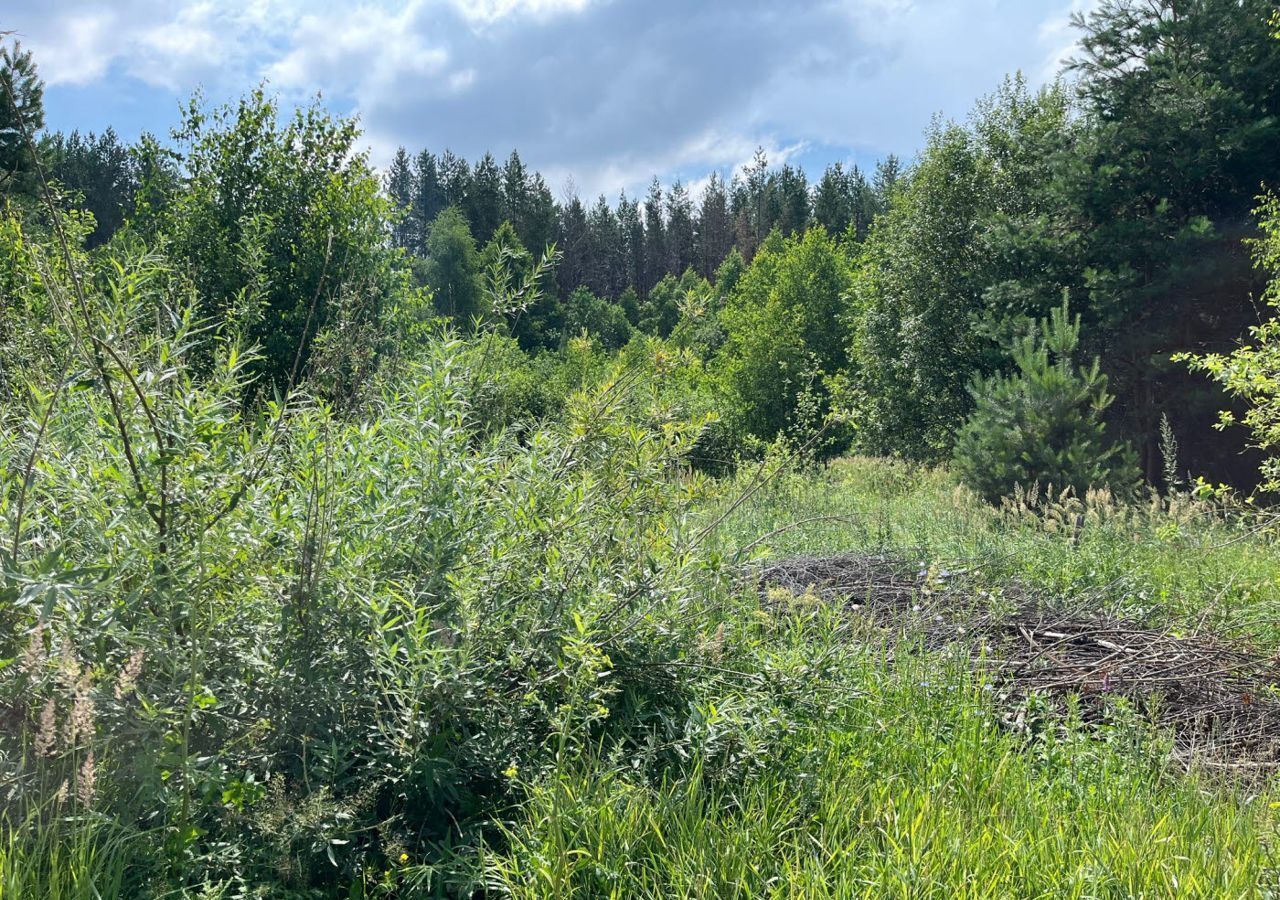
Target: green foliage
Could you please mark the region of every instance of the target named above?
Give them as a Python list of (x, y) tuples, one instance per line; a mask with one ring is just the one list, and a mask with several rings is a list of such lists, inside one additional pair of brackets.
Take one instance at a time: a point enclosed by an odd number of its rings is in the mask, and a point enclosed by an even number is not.
[(973, 384), (974, 410), (956, 437), (955, 465), (962, 479), (991, 503), (1013, 494), (1016, 489), (1036, 485), (1083, 494), (1090, 488), (1127, 488), (1137, 481), (1133, 461), (1127, 447), (1107, 441), (1103, 415), (1114, 398), (1106, 392), (1106, 379), (1095, 360), (1089, 368), (1078, 368), (1072, 359), (1079, 345), (1080, 319), (1070, 317), (1066, 303), (1040, 323), (1039, 334), (1031, 332), (1016, 343), (1011, 353), (1017, 373), (981, 379)]
[[(506, 769), (534, 773), (594, 742), (635, 745), (683, 708), (684, 670), (666, 666), (689, 647), (703, 607), (719, 597), (715, 577), (683, 523), (692, 494), (670, 485), (699, 429), (643, 402), (660, 382), (642, 355), (619, 363), (570, 343), (558, 388), (563, 410), (555, 423), (508, 432), (488, 386), (509, 344), (483, 336), (470, 346), (442, 334), (381, 381), (364, 406), (343, 414), (302, 388), (257, 411), (240, 404), (256, 360), (230, 322), (209, 328), (197, 317), (202, 300), (164, 257), (140, 253), (102, 261), (79, 295), (66, 271), (19, 270), (27, 297), (46, 289), (57, 316), (75, 325), (46, 370), (33, 369), (5, 416), (20, 438), (0, 444), (0, 660), (0, 706), (16, 718), (0, 735), (0, 771), (13, 817), (39, 819), (62, 847), (97, 840), (77, 823), (91, 816), (123, 834), (105, 865), (67, 861), (100, 888), (124, 877), (120, 893), (334, 891), (382, 883), (381, 871), (439, 888), (454, 876), (467, 882), (475, 834), (514, 799)], [(27, 866), (37, 848), (24, 842), (0, 866)], [(53, 884), (62, 874), (21, 875), (20, 884)], [(519, 303), (508, 284), (494, 307)], [(78, 374), (41, 384), (45, 372)]]
[(1048, 178), (1054, 150), (1067, 127), (1066, 97), (1055, 87), (1033, 95), (1021, 79), (1007, 81), (996, 94), (979, 105), (970, 126), (936, 125), (907, 185), (898, 189), (887, 213), (881, 218), (865, 246), (855, 287), (858, 320), (851, 351), (856, 362), (856, 398), (861, 443), (870, 450), (936, 460), (949, 454), (956, 429), (972, 408), (965, 384), (998, 368), (1003, 361), (1002, 347), (1032, 317), (1046, 314), (1061, 294), (1058, 269), (1027, 236), (1046, 233), (1036, 220), (1052, 202), (1037, 195)]
[(1099, 171), (1082, 182), (1101, 191), (1127, 213), (1149, 212), (1161, 199), (1169, 201), (1180, 215), (1236, 216), (1246, 213), (1259, 184), (1275, 175), (1274, 145), (1280, 138), (1280, 44), (1274, 40), (1269, 22), (1276, 9), (1273, 0), (1206, 0), (1188, 5), (1169, 0), (1139, 3), (1128, 0), (1105, 0), (1087, 14), (1075, 17), (1081, 31), (1080, 52), (1071, 67), (1080, 74), (1082, 99), (1099, 114), (1092, 119), (1088, 151)]
[(682, 310), (690, 296), (705, 296), (709, 291), (709, 284), (691, 269), (686, 269), (679, 278), (669, 274), (664, 276), (653, 286), (640, 306), (636, 327), (642, 332), (664, 338), (670, 337), (681, 320)]
[(431, 223), (425, 246), (426, 257), (423, 267), (423, 278), (432, 295), (437, 311), (464, 327), (470, 327), (474, 318), (483, 314), (479, 277), (480, 258), (466, 218), (457, 207), (451, 206), (446, 209)]
[(575, 289), (563, 303), (565, 333), (571, 335), (583, 333), (594, 336), (606, 350), (615, 350), (623, 346), (630, 338), (632, 327), (620, 305), (596, 296), (587, 289), (582, 287)]
[[(355, 152), (355, 122), (335, 119), (314, 102), (281, 123), (277, 103), (259, 88), (236, 104), (206, 112), (195, 100), (185, 109), (182, 127), (175, 132), (182, 179), (172, 187), (161, 170), (151, 172), (141, 191), (150, 198), (141, 218), (144, 237), (164, 247), (192, 280), (201, 303), (200, 314), (225, 323), (259, 349), (253, 366), (271, 383), (280, 386), (295, 382), (310, 361), (318, 335), (330, 334), (330, 346), (356, 357), (377, 351), (376, 324), (390, 300), (407, 287), (386, 237), (390, 206), (365, 155)], [(341, 368), (355, 363), (327, 361)]]
[[(821, 427), (831, 410), (826, 379), (847, 368), (846, 335), (851, 268), (841, 249), (822, 228), (815, 228), (800, 236), (784, 240), (776, 234), (764, 243), (728, 299), (722, 313), (726, 339), (718, 364), (735, 413), (746, 433), (768, 443), (783, 433), (801, 434)], [(839, 447), (827, 445), (827, 453)]]
[[(1250, 329), (1251, 342), (1238, 348), (1229, 354), (1207, 354), (1199, 357), (1185, 356), (1180, 358), (1190, 363), (1192, 369), (1203, 372), (1222, 385), (1230, 395), (1244, 401), (1249, 407), (1238, 420), (1250, 431), (1252, 445), (1265, 454), (1261, 467), (1263, 489), (1270, 491), (1280, 490), (1280, 459), (1276, 452), (1280, 445), (1280, 320), (1274, 317)], [(1255, 260), (1258, 267), (1273, 277), (1263, 297), (1271, 308), (1280, 308), (1280, 198), (1268, 194), (1257, 211), (1263, 236), (1254, 243)], [(1231, 410), (1221, 412), (1219, 427), (1225, 428), (1237, 423), (1237, 417)]]

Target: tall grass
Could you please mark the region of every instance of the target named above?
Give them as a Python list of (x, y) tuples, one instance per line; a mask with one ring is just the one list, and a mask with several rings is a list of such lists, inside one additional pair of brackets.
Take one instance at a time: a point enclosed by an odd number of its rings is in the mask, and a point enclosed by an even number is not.
[(87, 817), (80, 821), (47, 821), (35, 815), (21, 822), (0, 821), (0, 900), (21, 900), (25, 898), (46, 898), (50, 900), (100, 900), (107, 897), (125, 896), (125, 865), (130, 856), (127, 833), (120, 827), (96, 817)]
[[(823, 691), (844, 694), (820, 716), (798, 717), (770, 740), (769, 760), (751, 777), (727, 779), (698, 760), (678, 775), (653, 782), (616, 760), (586, 760), (535, 785), (506, 847), (489, 859), (489, 877), (502, 893), (517, 897), (725, 898), (928, 897), (1257, 897), (1275, 880), (1274, 805), (1263, 795), (1210, 788), (1165, 767), (1161, 742), (1121, 706), (1100, 730), (1069, 722), (1064, 730), (1030, 713), (1024, 730), (1000, 727), (1001, 711), (961, 658), (896, 653), (890, 660), (870, 635), (868, 643), (841, 650), (840, 673)], [(743, 702), (729, 693), (706, 701), (706, 710)], [(794, 641), (792, 654), (812, 655), (812, 641)], [(764, 724), (738, 723), (748, 733)]]
[[(719, 723), (713, 732), (735, 735), (726, 768), (722, 739), (696, 743), (689, 765), (657, 775), (608, 756), (589, 756), (530, 785), (529, 798), (486, 864), (494, 888), (516, 897), (1252, 897), (1273, 895), (1278, 883), (1274, 836), (1279, 805), (1267, 783), (1189, 774), (1169, 762), (1167, 739), (1120, 700), (1111, 705), (1106, 723), (1084, 726), (1073, 713), (1064, 721), (1033, 696), (1018, 711), (1003, 707), (960, 652), (914, 651), (898, 635), (890, 652), (882, 634), (865, 622), (842, 619), (808, 597), (789, 598), (790, 614), (765, 614), (745, 596), (719, 648), (721, 664), (738, 675), (705, 682), (694, 718)], [(893, 461), (854, 458), (811, 472), (782, 474), (742, 501), (743, 485), (758, 483), (750, 471), (731, 481), (704, 507), (704, 521), (724, 520), (714, 545), (727, 559), (857, 551), (891, 553), (931, 566), (967, 566), (996, 590), (1011, 578), (1042, 592), (1181, 627), (1219, 627), (1266, 647), (1278, 638), (1269, 616), (1280, 571), (1273, 540), (1255, 517), (1182, 497), (1125, 505), (1103, 494), (992, 508), (980, 502), (943, 470), (924, 470)], [(781, 702), (767, 687), (801, 670), (808, 677), (786, 693), (807, 703)]]
[[(1015, 499), (999, 508), (983, 503), (946, 471), (881, 458), (840, 459), (819, 472), (783, 475), (731, 513), (718, 534), (721, 550), (731, 556), (749, 545), (748, 558), (852, 551), (895, 553), (920, 563), (972, 569), (995, 588), (1013, 579), (1061, 600), (1086, 600), (1117, 613), (1185, 629), (1206, 628), (1256, 644), (1260, 650), (1280, 649), (1280, 560), (1275, 529), (1253, 511), (1180, 495), (1170, 498), (1153, 497), (1134, 503), (1120, 502), (1105, 492), (1094, 492), (1083, 498), (1054, 498), (1034, 511)], [(737, 496), (728, 484), (725, 497), (707, 515), (716, 514)]]

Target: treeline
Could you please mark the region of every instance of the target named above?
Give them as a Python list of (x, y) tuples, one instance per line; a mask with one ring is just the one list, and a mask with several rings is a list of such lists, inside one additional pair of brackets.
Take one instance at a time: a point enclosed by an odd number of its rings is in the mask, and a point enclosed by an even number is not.
[[(1180, 443), (1179, 469), (1248, 487), (1256, 476), (1257, 460), (1244, 453), (1243, 436), (1212, 429), (1225, 396), (1175, 356), (1229, 350), (1258, 319), (1263, 278), (1250, 259), (1258, 198), (1280, 175), (1280, 51), (1269, 1), (1107, 2), (1076, 20), (1081, 44), (1060, 81), (1036, 91), (1016, 76), (978, 103), (966, 121), (935, 123), (910, 167), (889, 157), (871, 174), (834, 164), (814, 183), (790, 164), (771, 168), (763, 153), (728, 180), (714, 173), (696, 198), (682, 183), (653, 183), (645, 197), (561, 198), (513, 152), (502, 165), (489, 154), (473, 164), (450, 152), (399, 152), (381, 179), (381, 198), (368, 197), (369, 185), (324, 188), (325, 177), (373, 171), (355, 150), (356, 130), (311, 108), (277, 129), (273, 104), (259, 92), (215, 117), (192, 107), (168, 146), (149, 139), (127, 149), (113, 136), (45, 135), (38, 151), (72, 207), (90, 211), (86, 244), (102, 244), (120, 229), (190, 253), (192, 274), (218, 315), (232, 314), (243, 291), (262, 290), (274, 313), (246, 325), (267, 349), (277, 382), (289, 374), (293, 350), (338, 322), (369, 367), (395, 340), (386, 333), (388, 309), (447, 317), (465, 331), (494, 319), (526, 354), (563, 354), (570, 340), (586, 333), (607, 354), (638, 338), (668, 340), (698, 360), (700, 406), (718, 412), (717, 456), (749, 454), (762, 444), (825, 427), (827, 453), (849, 448), (932, 461), (947, 459), (975, 408), (981, 384), (1016, 370), (1015, 350), (1063, 304), (1080, 320), (1077, 356), (1082, 367), (1096, 357), (1113, 402), (1104, 417), (1110, 437), (1132, 445), (1140, 472), (1152, 484), (1166, 479), (1161, 428)], [(559, 257), (535, 298), (513, 313), (494, 308), (487, 285), (497, 270), (519, 281), (550, 246)], [(319, 284), (324, 301), (308, 326), (307, 308)], [(6, 188), (12, 203), (23, 193), (21, 173)], [(337, 260), (349, 268), (335, 296)], [(526, 412), (555, 407), (545, 396)], [(195, 190), (205, 206), (184, 209)]]
[(833, 233), (864, 239), (876, 215), (883, 211), (903, 167), (893, 155), (878, 164), (870, 179), (857, 167), (835, 162), (812, 187), (804, 171), (787, 164), (771, 169), (765, 151), (758, 150), (752, 163), (726, 181), (719, 172), (711, 173), (699, 197), (694, 197), (679, 179), (665, 188), (655, 176), (644, 198), (629, 198), (624, 190), (613, 205), (603, 193), (589, 206), (574, 193), (558, 203), (541, 174), (528, 170), (515, 150), (502, 166), (488, 153), (473, 166), (447, 149), (438, 157), (428, 149), (412, 157), (402, 146), (386, 174), (386, 189), (404, 214), (393, 229), (394, 243), (408, 252), (426, 256), (431, 226), (439, 215), (451, 206), (466, 218), (473, 238), (481, 245), (492, 239), (503, 222), (509, 222), (524, 247), (539, 249), (554, 241), (562, 252), (557, 284), (565, 296), (583, 286), (599, 297), (618, 298), (629, 289), (644, 298), (667, 275), (679, 277), (689, 270), (710, 279), (734, 247), (749, 259), (773, 229), (792, 236), (817, 223)]
[[(742, 258), (728, 265), (730, 282), (776, 231), (784, 239), (820, 225), (839, 246), (851, 274), (838, 301), (809, 287), (793, 306), (832, 313), (822, 328), (841, 337), (839, 354), (800, 343), (799, 355), (822, 362), (805, 377), (822, 409), (851, 409), (861, 449), (931, 460), (946, 458), (973, 407), (975, 381), (1013, 369), (1013, 350), (1026, 331), (1066, 301), (1082, 319), (1080, 357), (1098, 357), (1117, 399), (1108, 412), (1110, 430), (1135, 446), (1142, 475), (1158, 483), (1164, 466), (1158, 436), (1164, 419), (1179, 438), (1185, 469), (1248, 485), (1257, 467), (1237, 436), (1211, 430), (1223, 395), (1172, 360), (1177, 353), (1228, 349), (1257, 318), (1262, 279), (1252, 266), (1247, 241), (1257, 232), (1251, 213), (1261, 192), (1280, 177), (1280, 54), (1267, 1), (1136, 4), (1115, 0), (1076, 20), (1082, 40), (1061, 81), (1037, 92), (1015, 77), (976, 105), (968, 121), (937, 123), (909, 171), (887, 159), (871, 178), (833, 165), (813, 187), (791, 166), (770, 169), (763, 155), (727, 184), (714, 174), (696, 202), (678, 182), (665, 190), (655, 181), (644, 200), (555, 203), (541, 178), (527, 173), (515, 154), (501, 170), (490, 156), (472, 168), (452, 154), (399, 155), (388, 180), (389, 192), (405, 212), (396, 239), (411, 253), (432, 257), (430, 221), (446, 208), (457, 209), (482, 245), (507, 220), (526, 248), (554, 241), (560, 249), (558, 327), (534, 310), (520, 338), (526, 349), (552, 345), (592, 323), (608, 347), (628, 337), (622, 318), (645, 332), (667, 337), (679, 320), (676, 299), (698, 291), (733, 308), (746, 300), (717, 274), (734, 247)], [(792, 399), (770, 401), (769, 432), (792, 424)], [(738, 370), (714, 340), (703, 352), (721, 374)], [(758, 377), (794, 389), (795, 379), (764, 370)], [(721, 334), (739, 313), (716, 311)], [(743, 420), (758, 418), (759, 406), (736, 409)], [(752, 339), (769, 341), (791, 340), (761, 332)]]

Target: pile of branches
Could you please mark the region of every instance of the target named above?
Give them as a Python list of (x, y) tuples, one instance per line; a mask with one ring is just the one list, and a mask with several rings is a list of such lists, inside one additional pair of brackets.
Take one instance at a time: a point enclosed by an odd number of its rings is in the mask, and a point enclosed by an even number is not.
[(851, 554), (830, 557), (797, 557), (769, 564), (751, 575), (767, 600), (778, 587), (794, 595), (810, 594), (935, 647), (962, 644), (1003, 696), (1015, 701), (1037, 694), (1065, 706), (1070, 697), (1087, 718), (1102, 718), (1111, 699), (1123, 697), (1172, 735), (1178, 755), (1188, 761), (1228, 768), (1280, 767), (1280, 668), (1276, 658), (1256, 654), (1203, 634), (1182, 635), (1107, 616), (1096, 609), (1035, 600), (1017, 587), (1004, 589), (998, 605), (976, 587), (968, 573), (932, 569), (889, 557)]

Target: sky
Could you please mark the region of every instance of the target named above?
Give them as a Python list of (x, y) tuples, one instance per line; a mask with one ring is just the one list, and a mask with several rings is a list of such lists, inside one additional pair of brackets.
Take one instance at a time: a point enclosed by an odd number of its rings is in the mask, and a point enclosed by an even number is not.
[(353, 2), (272, 0), (8, 0), (0, 9), (0, 30), (11, 30), (33, 52), (45, 85), (46, 127), (98, 132), (110, 125), (130, 141), (146, 130), (162, 136), (177, 122), (180, 105), (198, 89), (209, 103), (226, 102), (262, 82), (288, 106), (316, 98), (338, 114), (358, 115), (373, 162), (384, 166), (397, 148), (451, 150), (473, 160), (488, 150), (503, 160), (514, 147), (559, 195), (640, 192), (654, 175), (696, 186), (713, 170), (730, 175), (762, 146), (772, 162), (790, 161), (816, 176), (831, 161), (870, 167), (889, 152), (910, 160), (934, 116), (960, 119), (1007, 74), (1021, 70), (1034, 85), (1052, 79), (1075, 41), (1069, 16), (1094, 0), (416, 0)]

